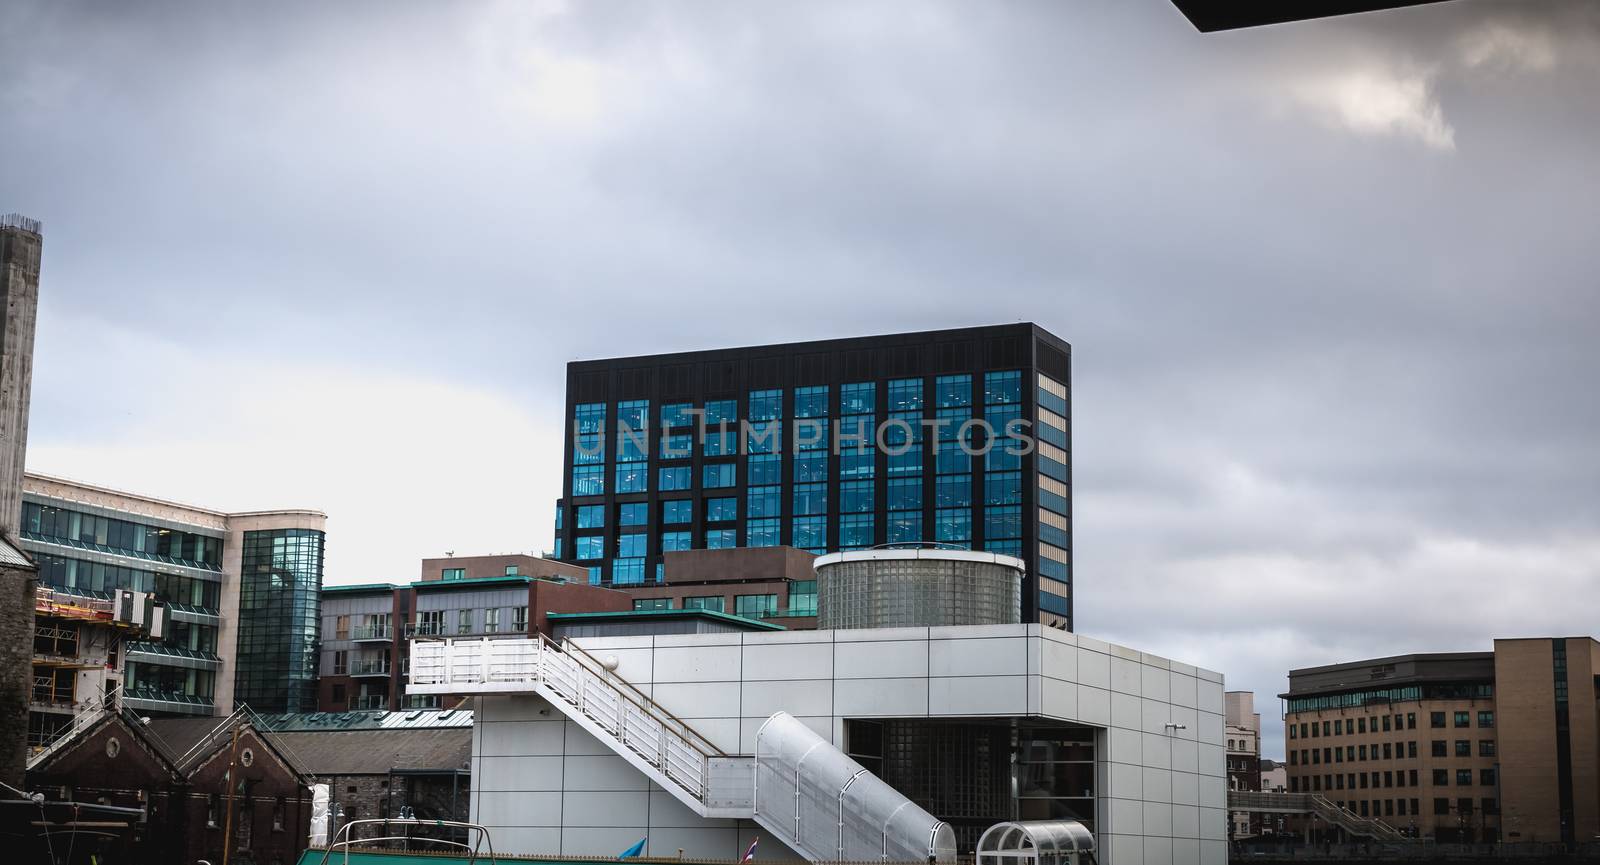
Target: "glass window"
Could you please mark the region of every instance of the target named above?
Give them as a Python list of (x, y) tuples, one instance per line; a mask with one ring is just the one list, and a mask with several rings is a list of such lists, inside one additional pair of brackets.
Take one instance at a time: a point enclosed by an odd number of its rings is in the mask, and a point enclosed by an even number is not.
[(650, 611), (669, 610), (673, 609), (673, 599), (669, 597), (665, 598), (636, 598), (633, 602), (633, 609), (636, 611)]
[(796, 483), (793, 489), (793, 497), (794, 501), (793, 514), (798, 515), (824, 514), (828, 512), (827, 495), (827, 485), (823, 483), (812, 483), (804, 484)]
[(736, 465), (730, 462), (725, 463), (709, 463), (704, 465), (702, 483), (705, 488), (724, 488), (736, 486)]
[(1462, 757), (1469, 757), (1472, 753), (1470, 741), (1462, 740), (1455, 740), (1454, 745), (1454, 750), (1455, 756)]
[(735, 597), (735, 614), (746, 618), (764, 618), (776, 615), (778, 611), (777, 594), (762, 594), (760, 595), (739, 595)]
[(794, 415), (799, 418), (816, 417), (828, 417), (828, 404), (829, 390), (828, 386), (815, 386), (800, 387), (795, 389), (795, 408)]
[(1020, 538), (1022, 534), (1021, 506), (1011, 506), (997, 506), (985, 508), (985, 538)]
[(692, 522), (692, 515), (693, 501), (688, 499), (664, 500), (661, 505), (662, 509), (662, 524), (683, 524)]
[(693, 433), (676, 433), (664, 435), (660, 438), (660, 455), (662, 459), (685, 459), (693, 456)]
[(612, 560), (612, 581), (614, 585), (639, 585), (644, 583), (644, 558), (617, 558)]
[(457, 633), (464, 634), (472, 632), (472, 611), (463, 609), (458, 611), (457, 618)]
[(1012, 504), (1021, 503), (1021, 472), (989, 472), (984, 479), (984, 502), (989, 505)]
[(769, 455), (777, 453), (781, 448), (783, 440), (783, 423), (778, 420), (754, 422), (746, 429), (740, 429), (744, 439), (744, 447), (747, 454)]
[(661, 552), (684, 551), (692, 548), (692, 534), (688, 531), (662, 532), (661, 539)]
[(1478, 720), (1477, 727), (1484, 728), (1491, 728), (1495, 726), (1493, 711), (1479, 711), (1477, 716)]
[(935, 540), (942, 542), (956, 542), (971, 541), (971, 510), (964, 508), (936, 510)]
[(605, 488), (606, 470), (604, 465), (577, 465), (572, 468), (572, 487), (574, 496), (584, 496), (603, 495)]
[(631, 533), (618, 535), (617, 550), (617, 556), (626, 558), (641, 557), (647, 555), (647, 535), (643, 533)]
[(781, 486), (771, 485), (769, 486), (753, 486), (748, 488), (747, 494), (748, 500), (747, 515), (750, 519), (782, 516), (782, 499)]
[(972, 384), (970, 375), (937, 376), (935, 383), (937, 406), (941, 408), (949, 407), (970, 406), (972, 402)]
[(850, 513), (841, 515), (839, 519), (839, 547), (845, 549), (868, 547), (872, 546), (875, 526), (873, 513)]
[(812, 482), (819, 482), (828, 480), (827, 452), (808, 452), (799, 454), (794, 457), (795, 475), (794, 480), (796, 484)]
[(747, 547), (767, 547), (778, 546), (780, 542), (780, 520), (773, 518), (753, 519), (747, 523)]
[(626, 503), (618, 506), (619, 515), (618, 526), (639, 526), (648, 524), (648, 503)]
[(923, 381), (919, 378), (890, 380), (888, 384), (888, 409), (893, 412), (905, 412), (914, 411), (919, 413), (923, 406)]
[(1022, 553), (1022, 543), (1020, 539), (1004, 539), (986, 538), (983, 546), (986, 551), (1020, 558)]
[(1456, 711), (1454, 714), (1454, 727), (1459, 728), (1469, 727), (1471, 718), (1470, 712), (1466, 711)]
[(577, 528), (581, 529), (605, 527), (605, 505), (590, 505), (588, 506), (581, 506), (577, 508)]
[(749, 395), (749, 419), (754, 421), (779, 419), (783, 417), (783, 411), (782, 407), (783, 393), (780, 389), (763, 390), (751, 391)]
[(648, 491), (648, 472), (647, 463), (641, 462), (617, 463), (616, 468), (616, 489), (617, 493), (642, 492)]
[(817, 614), (817, 584), (815, 579), (805, 581), (796, 581), (790, 584), (788, 594), (788, 616), (813, 616)]
[(602, 403), (577, 404), (574, 408), (574, 421), (579, 433), (594, 433), (603, 431), (606, 413), (606, 406)]
[(869, 513), (874, 511), (874, 490), (873, 481), (848, 481), (841, 484), (840, 501), (840, 513)]
[(724, 612), (724, 597), (719, 595), (710, 596), (691, 596), (683, 598), (683, 610), (705, 610), (719, 612)]
[(458, 580), (465, 579), (465, 568), (447, 568), (442, 570), (441, 575), (442, 580)]
[(887, 516), (887, 543), (916, 543), (924, 540), (922, 514), (921, 510), (890, 512)]
[(859, 450), (853, 445), (847, 442), (841, 449), (839, 457), (839, 474), (841, 478), (870, 478), (875, 475), (876, 453), (870, 446), (865, 446)]
[(888, 479), (888, 494), (887, 509), (895, 511), (902, 510), (922, 510), (922, 499), (923, 479), (919, 477), (903, 477)]
[(739, 419), (736, 400), (725, 400), (709, 401), (705, 404), (704, 417), (704, 423), (709, 427), (715, 427), (721, 422), (725, 421), (731, 424), (736, 424)]
[(1437, 729), (1445, 727), (1445, 713), (1441, 711), (1430, 713), (1430, 727)]
[(495, 633), (499, 631), (500, 615), (500, 608), (490, 608), (485, 610), (484, 619), (484, 633)]
[(782, 484), (782, 457), (777, 454), (750, 455), (747, 459), (747, 485), (759, 485)]
[(936, 477), (936, 507), (970, 507), (972, 503), (971, 474), (953, 475)]
[(659, 481), (658, 486), (661, 491), (683, 491), (691, 489), (692, 467), (688, 465), (663, 467), (658, 470)]
[(875, 382), (863, 382), (861, 383), (847, 383), (841, 386), (841, 405), (840, 414), (845, 415), (873, 414), (875, 410)]
[(599, 535), (581, 536), (576, 539), (576, 558), (581, 560), (592, 559), (599, 559), (604, 557), (604, 537)]
[(705, 532), (705, 549), (728, 549), (737, 547), (737, 529), (713, 529)]
[(805, 516), (794, 518), (792, 522), (792, 546), (804, 549), (818, 549), (826, 547), (826, 516)]
[(736, 427), (722, 432), (716, 426), (708, 429), (702, 441), (702, 454), (708, 457), (737, 455), (739, 432)]
[(985, 374), (985, 405), (1021, 403), (1022, 374), (1020, 370), (989, 372)]
[(738, 519), (738, 499), (734, 497), (726, 497), (724, 498), (711, 498), (706, 500), (706, 520), (711, 521), (730, 521)]
[(693, 408), (693, 404), (687, 403), (663, 404), (661, 412), (662, 423), (667, 426), (672, 427), (688, 426), (692, 424), (692, 417), (689, 413)]

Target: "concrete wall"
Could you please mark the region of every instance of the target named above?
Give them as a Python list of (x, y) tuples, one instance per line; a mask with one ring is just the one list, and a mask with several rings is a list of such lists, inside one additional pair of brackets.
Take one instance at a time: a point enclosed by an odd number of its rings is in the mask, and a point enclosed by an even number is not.
[[(759, 725), (775, 711), (788, 711), (839, 747), (844, 747), (844, 719), (875, 717), (926, 718), (1037, 716), (1099, 727), (1098, 831), (1106, 865), (1222, 865), (1226, 860), (1225, 774), (1222, 676), (1215, 673), (1036, 624), (993, 626), (592, 638), (579, 641), (597, 657), (616, 656), (623, 676), (728, 753), (750, 754)], [(749, 823), (700, 819), (544, 701), (528, 696), (479, 698), (474, 732), (472, 812), (509, 852), (612, 856), (648, 835), (650, 856), (737, 857), (757, 829)], [(764, 839), (757, 858), (792, 858), (793, 854)]]

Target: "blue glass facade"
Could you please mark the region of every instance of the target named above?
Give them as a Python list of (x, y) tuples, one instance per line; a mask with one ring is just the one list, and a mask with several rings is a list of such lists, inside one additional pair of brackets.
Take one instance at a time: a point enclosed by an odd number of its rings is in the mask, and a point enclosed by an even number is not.
[[(1017, 555), (1029, 563), (1024, 608), (1028, 617), (1071, 626), (1070, 425), (1070, 347), (1031, 324), (570, 364), (568, 369), (566, 514), (557, 548), (597, 571), (597, 582), (627, 585), (656, 579), (662, 554), (671, 550), (786, 544), (820, 553), (890, 543), (934, 542)], [(1021, 452), (1006, 435), (1013, 430), (1038, 449)]]

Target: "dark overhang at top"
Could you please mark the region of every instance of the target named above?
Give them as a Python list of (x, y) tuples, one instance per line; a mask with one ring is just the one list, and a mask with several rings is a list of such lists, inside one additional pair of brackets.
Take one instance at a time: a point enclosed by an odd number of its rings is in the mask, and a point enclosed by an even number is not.
[(1237, 29), (1434, 3), (1444, 0), (1277, 0), (1173, 0), (1174, 4), (1200, 32)]
[(1417, 684), (1486, 683), (1494, 680), (1494, 655), (1491, 651), (1465, 653), (1437, 653), (1404, 655), (1293, 670), (1289, 672), (1290, 690), (1278, 696), (1285, 698), (1344, 693)]

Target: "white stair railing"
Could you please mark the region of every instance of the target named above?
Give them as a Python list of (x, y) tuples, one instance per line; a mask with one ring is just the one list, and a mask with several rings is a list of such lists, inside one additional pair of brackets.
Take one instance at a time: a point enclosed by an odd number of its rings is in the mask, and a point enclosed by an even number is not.
[(464, 692), (532, 690), (553, 701), (560, 700), (607, 737), (647, 764), (696, 802), (704, 804), (708, 793), (710, 759), (724, 754), (681, 721), (572, 644), (559, 645), (542, 636), (537, 639), (490, 639), (418, 641), (412, 646), (410, 683), (414, 692), (429, 686), (459, 688)]

